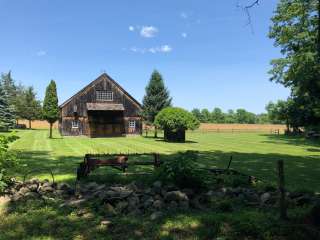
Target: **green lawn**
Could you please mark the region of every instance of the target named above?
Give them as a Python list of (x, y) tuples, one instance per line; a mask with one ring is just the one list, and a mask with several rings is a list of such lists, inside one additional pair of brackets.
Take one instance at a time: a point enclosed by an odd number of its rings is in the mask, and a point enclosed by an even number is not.
[[(48, 139), (48, 130), (24, 130), (16, 132), (21, 138), (12, 144), (11, 149), (18, 151), (21, 159), (22, 163), (26, 165), (19, 173), (22, 177), (25, 173), (30, 172), (28, 178), (33, 177), (50, 178), (49, 169), (52, 169), (55, 174), (57, 180), (62, 180), (71, 181), (75, 179), (75, 171), (79, 162), (81, 162), (85, 153), (143, 153), (156, 152), (160, 153), (163, 159), (175, 154), (179, 151), (194, 150), (199, 151), (200, 156), (199, 161), (203, 166), (216, 167), (225, 167), (231, 155), (233, 156), (232, 168), (258, 177), (269, 182), (275, 183), (276, 179), (276, 172), (275, 171), (276, 161), (281, 159), (285, 161), (285, 165), (286, 181), (289, 188), (303, 188), (320, 192), (320, 146), (319, 142), (308, 141), (302, 138), (289, 137), (259, 133), (204, 133), (191, 132), (187, 134), (188, 143), (168, 143), (164, 142), (160, 139), (148, 138), (140, 136), (132, 137), (107, 138), (93, 139), (85, 137), (61, 137), (56, 131), (54, 134), (54, 139)], [(100, 170), (96, 174), (103, 175), (103, 172), (108, 170)]]
[[(309, 239), (319, 239), (316, 231), (307, 225), (300, 224), (309, 210), (309, 207), (288, 208), (290, 222), (283, 222), (278, 219), (278, 206), (265, 208), (249, 207), (244, 205), (236, 199), (225, 199), (221, 206), (229, 203), (234, 209), (230, 212), (222, 209), (200, 210), (191, 209), (186, 211), (165, 211), (163, 217), (156, 221), (150, 221), (150, 213), (135, 215), (119, 215), (111, 217), (105, 215), (103, 203), (93, 201), (82, 207), (61, 207), (59, 201), (28, 200), (16, 203), (12, 202), (3, 206), (0, 200), (0, 240), (33, 239), (57, 239), (79, 240), (102, 239), (150, 239), (173, 240), (220, 239), (288, 239), (292, 240)], [(299, 189), (303, 188), (320, 192), (319, 176), (320, 164), (320, 144), (300, 138), (289, 137), (256, 133), (211, 133), (205, 134), (196, 132), (187, 134), (188, 143), (167, 143), (159, 139), (148, 138), (140, 136), (135, 137), (119, 138), (92, 139), (84, 137), (60, 137), (56, 131), (53, 139), (48, 139), (48, 130), (23, 130), (16, 133), (21, 138), (11, 144), (11, 149), (16, 150), (24, 166), (17, 174), (21, 177), (27, 173), (29, 178), (33, 177), (50, 178), (50, 168), (54, 173), (57, 180), (74, 182), (75, 178), (75, 170), (85, 153), (158, 152), (164, 160), (168, 159), (179, 151), (194, 150), (199, 151), (199, 164), (208, 167), (225, 167), (231, 154), (234, 159), (231, 167), (246, 173), (259, 177), (267, 182), (275, 183), (276, 177), (275, 167), (277, 160), (281, 159), (285, 160), (286, 183), (292, 189)], [(98, 181), (121, 181), (142, 180), (146, 183), (154, 177), (147, 178), (143, 175), (127, 174), (129, 175), (117, 174), (116, 170), (102, 168), (89, 176), (89, 180)], [(111, 227), (105, 227), (100, 224), (103, 219), (112, 221)], [(148, 169), (138, 167), (129, 169), (129, 172), (144, 171)], [(84, 210), (90, 214), (84, 215), (78, 213)]]

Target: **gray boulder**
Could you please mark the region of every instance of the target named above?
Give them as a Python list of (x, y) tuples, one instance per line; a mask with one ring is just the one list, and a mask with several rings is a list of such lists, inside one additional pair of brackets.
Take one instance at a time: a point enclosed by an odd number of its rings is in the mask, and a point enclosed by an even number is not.
[(165, 196), (165, 200), (169, 202), (172, 201), (187, 201), (189, 200), (188, 196), (184, 193), (180, 191), (170, 191), (172, 192), (167, 192)]
[(260, 201), (262, 204), (266, 204), (271, 198), (271, 194), (268, 192), (263, 193), (260, 197)]
[(157, 201), (154, 201), (152, 206), (154, 206), (152, 207), (159, 210), (162, 209), (164, 205), (163, 201), (159, 200), (155, 200)]
[(150, 217), (150, 220), (153, 221), (154, 221), (162, 217), (163, 215), (164, 214), (160, 211), (159, 211), (152, 213)]

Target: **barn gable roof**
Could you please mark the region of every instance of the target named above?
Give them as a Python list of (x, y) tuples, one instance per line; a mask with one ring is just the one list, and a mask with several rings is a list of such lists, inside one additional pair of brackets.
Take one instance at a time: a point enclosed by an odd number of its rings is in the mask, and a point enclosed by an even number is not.
[(142, 105), (126, 91), (113, 79), (108, 75), (105, 73), (104, 73), (101, 75), (96, 79), (90, 83), (74, 95), (60, 105), (59, 107), (62, 108), (67, 104), (74, 98), (80, 96), (86, 92), (86, 90), (95, 85), (99, 82), (105, 79), (113, 84), (135, 104), (138, 108), (142, 109)]

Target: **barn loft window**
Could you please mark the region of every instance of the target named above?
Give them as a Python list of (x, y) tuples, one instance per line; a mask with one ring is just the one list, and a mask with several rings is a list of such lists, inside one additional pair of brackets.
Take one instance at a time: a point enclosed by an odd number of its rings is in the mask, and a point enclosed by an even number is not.
[(131, 128), (135, 129), (136, 125), (136, 121), (132, 120), (130, 120), (129, 123), (129, 128)]
[(113, 92), (111, 91), (96, 91), (96, 100), (99, 101), (113, 101)]
[(77, 120), (73, 120), (72, 123), (72, 128), (79, 128), (79, 121)]

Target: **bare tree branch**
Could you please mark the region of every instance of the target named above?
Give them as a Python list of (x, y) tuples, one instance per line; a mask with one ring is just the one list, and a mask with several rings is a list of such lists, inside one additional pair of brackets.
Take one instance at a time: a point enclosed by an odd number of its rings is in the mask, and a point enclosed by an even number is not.
[(246, 26), (250, 26), (252, 33), (254, 33), (253, 27), (252, 24), (252, 20), (250, 12), (250, 9), (254, 8), (254, 7), (259, 5), (260, 4), (260, 0), (253, 0), (250, 4), (246, 5), (242, 5), (238, 3), (240, 2), (238, 1), (237, 7), (242, 9), (245, 13), (247, 17), (247, 21)]

